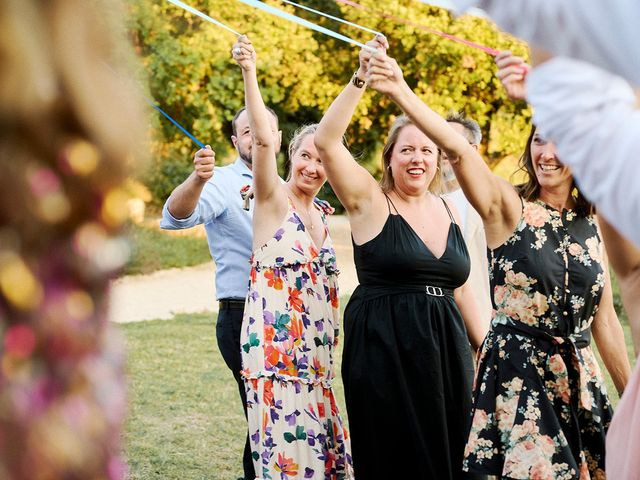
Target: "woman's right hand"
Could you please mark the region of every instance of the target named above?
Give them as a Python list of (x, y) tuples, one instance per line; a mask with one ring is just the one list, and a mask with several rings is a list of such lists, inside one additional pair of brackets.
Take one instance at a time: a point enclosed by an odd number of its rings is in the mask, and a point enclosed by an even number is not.
[(255, 71), (256, 67), (256, 52), (249, 38), (245, 35), (240, 35), (238, 38), (231, 51), (233, 58), (241, 68), (244, 71)]
[[(359, 55), (359, 67), (357, 73), (358, 78), (364, 79), (367, 73), (369, 66), (369, 62), (374, 52), (366, 48), (361, 48)], [(366, 43), (367, 46), (386, 53), (389, 46), (388, 42), (385, 36), (380, 34), (375, 36), (374, 38)]]
[(389, 95), (393, 97), (394, 94), (399, 93), (401, 89), (405, 84), (402, 71), (398, 65), (396, 60), (386, 55), (385, 51), (378, 51), (373, 54), (369, 61), (369, 67), (367, 71), (366, 77), (368, 85), (373, 89), (381, 93)]
[(506, 50), (501, 52), (496, 56), (495, 61), (498, 68), (497, 76), (503, 85), (509, 98), (513, 100), (526, 100), (526, 84), (525, 79), (531, 67), (520, 57), (513, 55), (510, 51)]

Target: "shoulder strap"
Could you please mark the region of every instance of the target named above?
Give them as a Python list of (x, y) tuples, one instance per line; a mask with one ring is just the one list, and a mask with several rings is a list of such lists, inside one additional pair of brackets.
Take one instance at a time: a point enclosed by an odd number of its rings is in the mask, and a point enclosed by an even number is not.
[(443, 197), (440, 197), (448, 213), (452, 223), (456, 224), (455, 220), (451, 212), (447, 203)]
[(385, 197), (387, 201), (389, 214), (391, 214), (391, 206), (393, 206), (393, 210), (394, 208), (396, 214), (400, 214), (399, 213), (392, 201), (386, 193), (384, 193)]
[(319, 199), (320, 198), (315, 197), (314, 198), (313, 202), (315, 207), (320, 210), (323, 214), (332, 215), (335, 211), (335, 210), (328, 201)]

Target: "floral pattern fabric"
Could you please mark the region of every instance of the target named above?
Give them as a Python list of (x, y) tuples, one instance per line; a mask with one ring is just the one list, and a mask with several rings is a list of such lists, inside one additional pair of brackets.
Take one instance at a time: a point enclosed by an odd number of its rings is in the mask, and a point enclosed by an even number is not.
[(602, 245), (593, 216), (581, 216), (570, 210), (559, 212), (541, 202), (524, 202), (522, 217), (513, 235), (490, 255), (490, 273), (494, 313), (491, 329), (479, 353), (474, 390), (474, 408), (469, 438), (465, 451), (464, 468), (472, 472), (496, 475), (509, 479), (599, 479), (605, 479), (605, 435), (613, 413), (607, 396), (602, 374), (590, 346), (590, 326), (597, 312), (605, 281), (602, 259)]
[(253, 253), (250, 285), (245, 307), (241, 344), (248, 413), (250, 440), (255, 469), (259, 479), (302, 479), (351, 480), (353, 475), (348, 433), (339, 415), (332, 387), (335, 376), (333, 354), (337, 344), (339, 328), (339, 302), (336, 260), (324, 213), (330, 213), (327, 203), (316, 202), (316, 207), (322, 209), (326, 235), (324, 244), (318, 249), (290, 201), (289, 210), (282, 224), (271, 239)]

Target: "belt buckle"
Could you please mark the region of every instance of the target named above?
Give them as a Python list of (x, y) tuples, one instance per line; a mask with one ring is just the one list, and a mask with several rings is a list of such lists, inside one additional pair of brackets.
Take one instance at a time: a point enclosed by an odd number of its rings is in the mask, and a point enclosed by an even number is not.
[(444, 296), (444, 293), (442, 289), (443, 288), (427, 285), (425, 287), (426, 294), (433, 296), (441, 297)]

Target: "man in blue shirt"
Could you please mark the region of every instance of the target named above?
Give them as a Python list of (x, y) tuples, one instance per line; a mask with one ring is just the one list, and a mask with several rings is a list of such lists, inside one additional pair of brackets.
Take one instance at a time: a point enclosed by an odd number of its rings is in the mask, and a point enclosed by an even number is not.
[[(219, 307), (216, 332), (219, 349), (227, 365), (231, 370), (238, 384), (240, 395), (246, 415), (246, 395), (240, 372), (242, 368), (241, 359), (240, 335), (245, 298), (247, 292), (250, 270), (249, 260), (252, 252), (252, 206), (249, 211), (243, 209), (243, 202), (240, 192), (244, 187), (252, 184), (252, 139), (247, 112), (243, 107), (232, 119), (232, 142), (239, 155), (233, 164), (215, 169), (214, 175), (215, 154), (209, 145), (195, 153), (194, 170), (185, 181), (174, 190), (164, 205), (161, 229), (182, 229), (204, 224), (211, 254), (216, 264), (216, 290)], [(253, 480), (255, 476), (247, 434), (243, 462), (245, 478)], [(281, 134), (278, 130), (278, 120), (275, 113), (270, 109), (272, 130), (277, 138), (277, 151), (280, 147)]]

